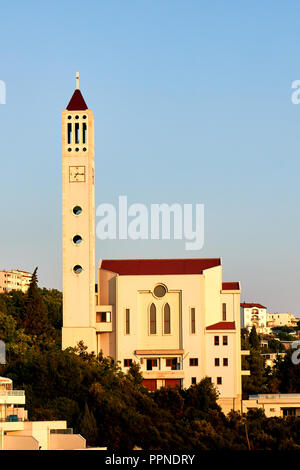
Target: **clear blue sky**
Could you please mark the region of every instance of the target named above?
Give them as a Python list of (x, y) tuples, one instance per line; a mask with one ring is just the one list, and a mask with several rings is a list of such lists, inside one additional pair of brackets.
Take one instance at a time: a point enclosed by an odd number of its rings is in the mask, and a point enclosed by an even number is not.
[(88, 105), (95, 113), (96, 149), (96, 205), (105, 202), (115, 203), (119, 195), (126, 194), (130, 203), (205, 203), (205, 246), (200, 252), (185, 251), (183, 241), (96, 241), (96, 258), (189, 257), (222, 257), (224, 280), (242, 282), (242, 300), (262, 302), (271, 311), (290, 311), (299, 315), (300, 232), (299, 201), (300, 106), (291, 103), (291, 82), (300, 78), (300, 3), (296, 1), (242, 1), (158, 0), (66, 1), (14, 1), (2, 3), (0, 36), (1, 52), (0, 80), (5, 80), (7, 88), (7, 105), (0, 105), (1, 183), (1, 268), (18, 268), (32, 271), (38, 264), (40, 286), (61, 288), (61, 110), (66, 107), (75, 87), (75, 71), (80, 71), (80, 87)]

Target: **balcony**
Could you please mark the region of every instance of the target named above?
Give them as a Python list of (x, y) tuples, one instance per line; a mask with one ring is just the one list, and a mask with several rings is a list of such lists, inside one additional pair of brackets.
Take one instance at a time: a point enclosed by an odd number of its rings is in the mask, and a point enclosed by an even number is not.
[(100, 306), (96, 306), (96, 332), (102, 333), (103, 332), (112, 332), (112, 306), (110, 305), (98, 305)]
[(146, 370), (141, 370), (142, 375), (144, 379), (184, 379), (184, 371), (182, 370), (150, 370), (152, 371)]
[(25, 404), (25, 391), (23, 390), (0, 390), (0, 404), (4, 404), (8, 405), (12, 404), (13, 405), (21, 404)]

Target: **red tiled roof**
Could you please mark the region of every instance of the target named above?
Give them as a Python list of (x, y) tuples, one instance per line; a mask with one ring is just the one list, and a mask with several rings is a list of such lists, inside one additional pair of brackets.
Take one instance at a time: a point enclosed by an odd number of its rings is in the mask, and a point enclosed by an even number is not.
[(206, 330), (235, 330), (235, 322), (224, 321), (211, 325), (207, 327), (206, 326)]
[(222, 285), (222, 290), (240, 290), (240, 287), (239, 282), (223, 282)]
[(74, 92), (72, 97), (66, 109), (70, 111), (77, 111), (84, 110), (88, 109), (88, 108), (82, 95), (79, 89), (76, 89)]
[(152, 259), (108, 260), (102, 260), (100, 268), (102, 269), (117, 273), (120, 275), (161, 275), (184, 274), (201, 274), (204, 270), (221, 265), (221, 258), (212, 258), (210, 259)]
[(268, 308), (260, 304), (256, 303), (244, 303), (246, 302), (240, 304), (240, 306), (244, 308), (252, 308), (254, 307), (264, 309)]

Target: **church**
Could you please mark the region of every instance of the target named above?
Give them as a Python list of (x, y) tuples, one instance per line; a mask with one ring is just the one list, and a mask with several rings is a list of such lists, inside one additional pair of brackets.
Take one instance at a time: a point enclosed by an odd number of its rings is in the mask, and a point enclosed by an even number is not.
[(68, 105), (62, 112), (62, 176), (63, 208), (63, 314), (62, 345), (64, 349), (83, 341), (90, 351), (114, 358), (126, 373), (132, 362), (140, 364), (144, 385), (151, 391), (164, 386), (188, 388), (208, 375), (219, 391), (219, 403), (224, 412), (241, 409), (241, 378), (250, 372), (241, 370), (241, 354), (248, 354), (248, 351), (241, 351), (240, 336), (240, 282), (222, 282), (222, 263), (220, 258), (202, 259), (162, 259), (100, 260), (97, 271), (99, 280), (95, 281), (95, 213), (94, 190), (94, 118), (92, 110), (88, 108), (79, 88), (79, 74), (76, 78), (76, 88)]

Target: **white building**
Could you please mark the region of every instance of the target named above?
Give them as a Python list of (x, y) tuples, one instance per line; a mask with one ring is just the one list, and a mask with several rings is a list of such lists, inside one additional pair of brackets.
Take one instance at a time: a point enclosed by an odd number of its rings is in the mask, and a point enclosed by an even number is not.
[(0, 293), (10, 292), (13, 290), (18, 290), (26, 293), (29, 287), (32, 278), (31, 274), (25, 271), (17, 270), (12, 270), (8, 271), (2, 270), (0, 273)]
[(275, 327), (285, 326), (292, 327), (297, 326), (297, 322), (300, 321), (300, 319), (296, 318), (293, 314), (289, 313), (275, 313), (271, 314), (267, 314), (267, 324), (270, 328)]
[(300, 417), (300, 394), (294, 394), (266, 394), (250, 395), (248, 400), (243, 400), (242, 405), (243, 412), (246, 413), (250, 410), (260, 408), (264, 410), (266, 417), (286, 417), (293, 416)]
[(145, 386), (151, 391), (164, 386), (188, 388), (206, 376), (210, 377), (220, 393), (219, 403), (225, 412), (235, 409), (240, 410), (241, 392), (241, 376), (250, 372), (241, 370), (241, 354), (249, 353), (240, 349), (240, 286), (238, 282), (222, 283), (222, 270), (221, 259), (111, 260), (104, 260), (100, 262), (98, 273), (98, 289), (95, 318), (97, 351), (114, 358), (119, 361), (125, 373), (133, 361), (140, 364)]
[(124, 260), (106, 260), (101, 263), (98, 272), (98, 291), (95, 296), (95, 222), (94, 199), (94, 118), (92, 110), (88, 108), (79, 89), (79, 79), (77, 79), (77, 88), (62, 115), (63, 248), (63, 313), (62, 348), (73, 346), (82, 340), (91, 351), (109, 356), (120, 362), (125, 372), (133, 361), (137, 361), (141, 366), (145, 386), (152, 390), (162, 386), (179, 386), (188, 387), (208, 375), (219, 389), (223, 410), (240, 409), (241, 401), (240, 295), (239, 282), (222, 283), (222, 268), (220, 259)]
[(257, 333), (269, 333), (270, 329), (267, 325), (267, 308), (259, 303), (244, 303), (246, 302), (240, 304), (241, 328), (244, 328), (251, 332), (252, 327), (255, 326)]

